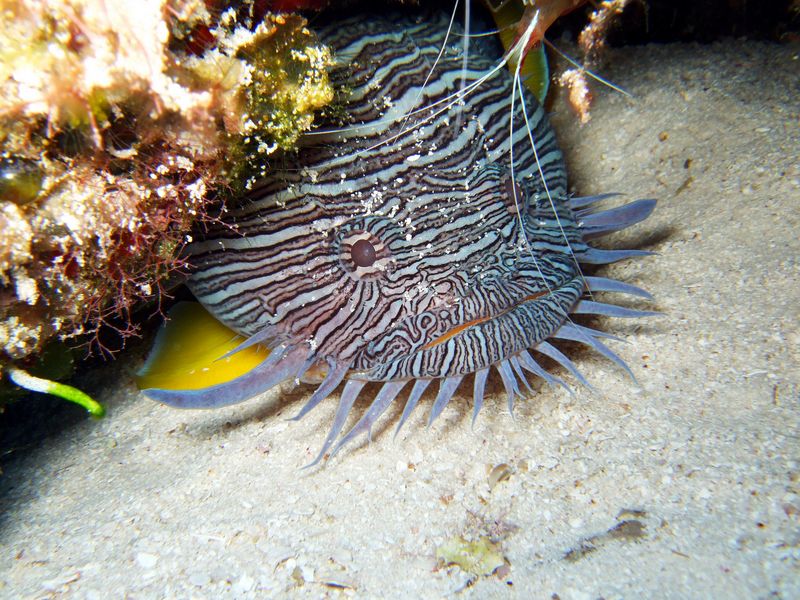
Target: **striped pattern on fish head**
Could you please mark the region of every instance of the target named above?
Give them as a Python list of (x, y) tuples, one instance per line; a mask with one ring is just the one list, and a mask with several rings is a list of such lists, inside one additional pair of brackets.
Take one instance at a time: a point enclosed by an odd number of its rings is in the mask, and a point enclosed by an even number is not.
[(248, 197), (190, 249), (193, 272), (189, 287), (210, 312), (253, 344), (268, 344), (274, 351), (258, 368), (230, 383), (198, 391), (174, 392), (151, 390), (150, 396), (180, 406), (215, 406), (243, 400), (288, 378), (323, 379), (299, 417), (315, 406), (343, 380), (348, 379), (324, 453), (340, 433), (353, 402), (367, 381), (385, 382), (372, 406), (340, 444), (372, 424), (408, 381), (414, 381), (401, 425), (431, 380), (442, 381), (430, 420), (440, 412), (463, 378), (473, 372), (476, 415), (489, 368), (497, 367), (513, 403), (526, 369), (554, 382), (526, 350), (534, 347), (574, 371), (572, 363), (546, 340), (551, 337), (578, 339), (610, 354), (595, 332), (570, 324), (571, 311), (634, 316), (635, 311), (580, 299), (591, 289), (645, 294), (637, 288), (609, 280), (583, 277), (578, 262), (607, 262), (639, 253), (625, 250), (613, 256), (587, 246), (586, 238), (619, 229), (647, 217), (653, 202), (644, 200), (610, 212), (590, 213), (595, 198), (567, 200), (564, 162), (541, 106), (509, 74), (488, 43), (471, 44), (468, 69), (463, 70), (460, 37), (450, 35), (447, 19), (430, 18), (417, 23), (375, 17), (353, 20), (321, 32), (322, 40), (333, 47), (341, 63), (332, 76), (346, 92), (346, 122), (327, 122), (305, 140), (297, 154), (283, 157), (269, 178), (256, 184)]

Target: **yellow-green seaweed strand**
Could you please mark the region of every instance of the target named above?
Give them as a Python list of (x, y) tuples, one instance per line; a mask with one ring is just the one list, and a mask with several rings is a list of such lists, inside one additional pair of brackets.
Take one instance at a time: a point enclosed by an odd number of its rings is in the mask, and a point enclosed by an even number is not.
[(23, 370), (16, 368), (9, 368), (8, 373), (10, 378), (14, 383), (27, 390), (53, 395), (78, 404), (84, 408), (95, 418), (102, 418), (105, 414), (105, 407), (96, 401), (87, 394), (76, 388), (69, 385), (33, 376)]

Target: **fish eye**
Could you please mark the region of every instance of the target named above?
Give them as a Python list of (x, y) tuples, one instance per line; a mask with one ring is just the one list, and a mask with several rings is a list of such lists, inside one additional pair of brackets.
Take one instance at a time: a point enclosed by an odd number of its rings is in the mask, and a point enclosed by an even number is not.
[(383, 280), (394, 270), (394, 259), (391, 244), (397, 248), (403, 232), (392, 219), (381, 216), (356, 217), (342, 224), (336, 233), (331, 250), (338, 255), (338, 264), (347, 273), (350, 278), (357, 281), (376, 282)]
[(354, 264), (358, 267), (369, 267), (373, 265), (377, 259), (377, 253), (375, 248), (372, 243), (365, 239), (360, 239), (353, 244), (351, 248), (351, 258)]

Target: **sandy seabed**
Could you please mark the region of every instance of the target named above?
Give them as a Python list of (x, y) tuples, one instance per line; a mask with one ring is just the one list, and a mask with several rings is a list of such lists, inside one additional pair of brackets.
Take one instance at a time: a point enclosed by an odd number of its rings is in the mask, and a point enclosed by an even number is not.
[[(324, 468), (301, 470), (315, 455), (326, 434), (337, 402), (328, 400), (300, 422), (288, 422), (311, 390), (276, 390), (243, 405), (212, 412), (182, 412), (150, 402), (137, 392), (130, 377), (140, 358), (119, 361), (94, 392), (109, 408), (108, 418), (64, 427), (31, 451), (14, 454), (0, 480), (0, 597), (14, 598), (65, 597), (86, 598), (442, 597), (448, 596), (586, 599), (609, 598), (800, 598), (800, 226), (800, 47), (726, 41), (709, 46), (678, 45), (629, 48), (612, 53), (607, 76), (636, 96), (634, 100), (600, 89), (585, 128), (558, 102), (553, 119), (568, 160), (574, 191), (584, 194), (612, 191), (660, 200), (650, 220), (604, 243), (614, 247), (642, 247), (660, 254), (602, 269), (602, 273), (649, 289), (664, 317), (642, 320), (607, 319), (601, 326), (629, 343), (611, 343), (637, 375), (638, 387), (614, 366), (588, 351), (570, 354), (596, 390), (576, 388), (574, 395), (542, 386), (510, 416), (498, 381), (473, 429), (469, 397), (455, 398), (432, 428), (425, 428), (426, 410), (419, 410), (396, 439), (391, 436), (401, 407), (392, 407), (372, 441), (350, 444)], [(505, 575), (473, 578), (458, 568), (437, 566), (436, 548), (457, 535), (473, 540), (485, 535), (497, 541), (509, 566)], [(487, 471), (505, 462), (511, 477), (490, 488)]]

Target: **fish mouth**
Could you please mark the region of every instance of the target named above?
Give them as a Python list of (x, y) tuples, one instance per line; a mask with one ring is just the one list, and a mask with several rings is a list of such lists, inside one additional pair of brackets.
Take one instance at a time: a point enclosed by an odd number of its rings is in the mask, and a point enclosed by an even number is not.
[(521, 305), (529, 301), (538, 299), (549, 294), (549, 291), (542, 291), (525, 297), (510, 307), (491, 316), (479, 317), (462, 324), (456, 326), (448, 330), (423, 346), (421, 350), (427, 350), (445, 342), (470, 328), (503, 316), (511, 312)]
[[(555, 288), (527, 294), (513, 304), (495, 311), (490, 315), (471, 317), (465, 314), (464, 303), (456, 304), (449, 313), (429, 311), (402, 322), (372, 342), (355, 362), (349, 377), (367, 381), (383, 381), (424, 378), (444, 378), (456, 375), (466, 375), (495, 364), (546, 339), (563, 324), (585, 290), (585, 283), (579, 276)], [(424, 325), (438, 319), (439, 326)], [(455, 324), (448, 326), (441, 322), (448, 320)]]

